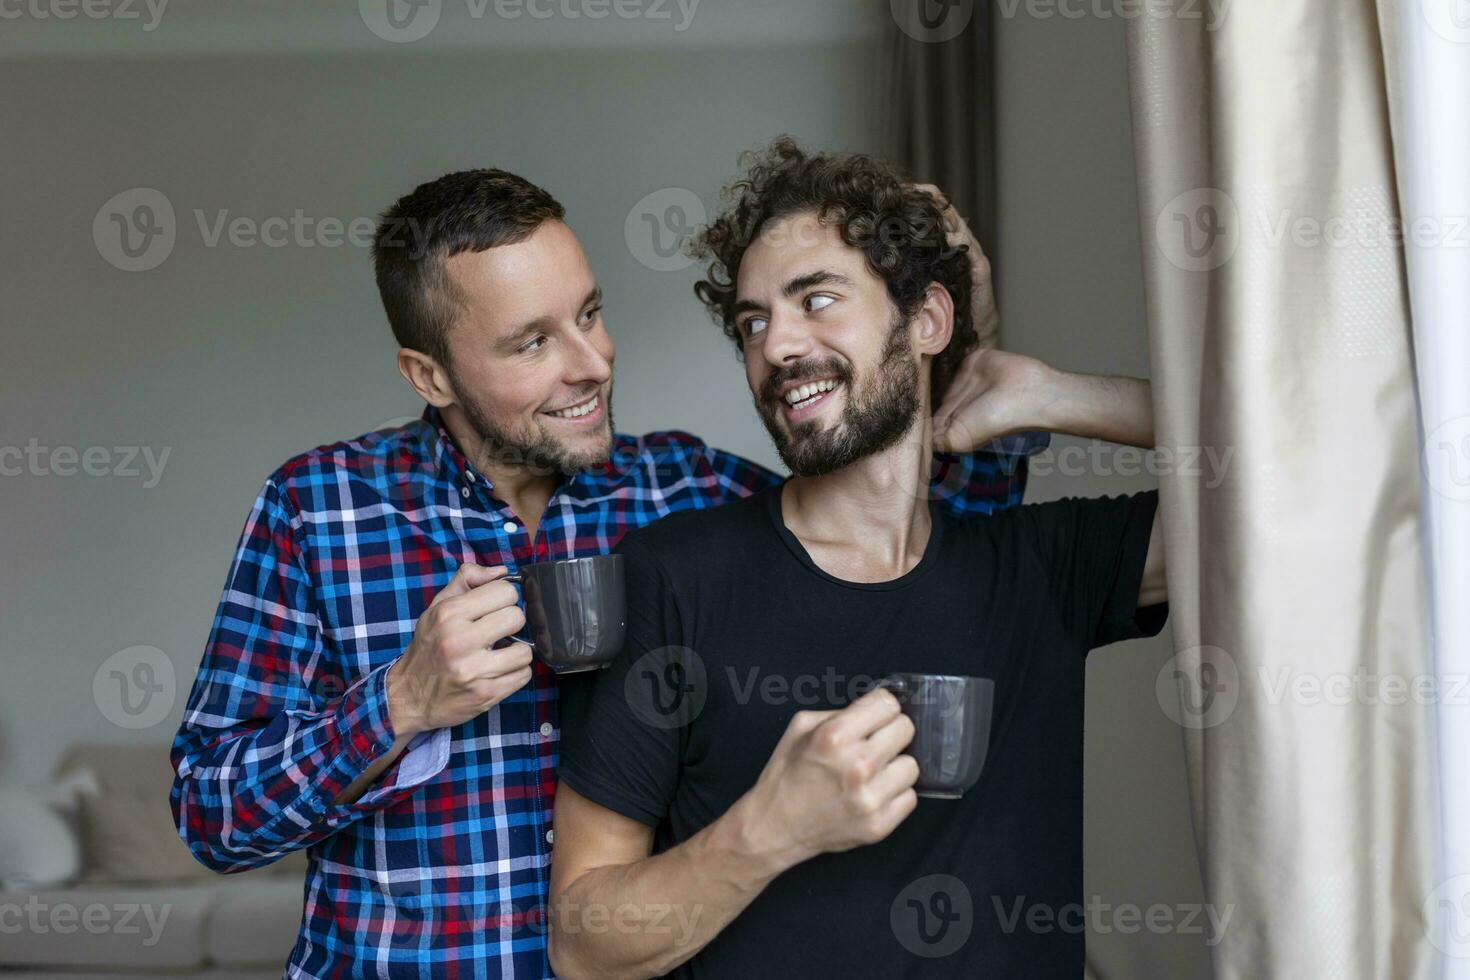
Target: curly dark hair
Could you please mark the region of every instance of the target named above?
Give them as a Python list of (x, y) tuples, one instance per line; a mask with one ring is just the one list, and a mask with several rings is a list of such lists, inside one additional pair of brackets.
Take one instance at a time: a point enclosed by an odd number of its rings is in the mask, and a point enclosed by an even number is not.
[(726, 187), (723, 193), (729, 206), (692, 241), (693, 255), (709, 262), (707, 278), (695, 284), (695, 292), (743, 355), (742, 342), (734, 320), (735, 283), (742, 258), (765, 224), (797, 213), (814, 211), (822, 222), (836, 226), (845, 244), (863, 251), (869, 270), (886, 281), (887, 290), (905, 322), (920, 310), (929, 284), (939, 282), (954, 299), (953, 338), (931, 363), (931, 403), (940, 403), (962, 360), (980, 343), (971, 312), (971, 260), (966, 246), (952, 247), (947, 240), (941, 207), (930, 194), (917, 188), (897, 170), (866, 155), (806, 154), (792, 137), (782, 135), (763, 151), (742, 155), (747, 174)]

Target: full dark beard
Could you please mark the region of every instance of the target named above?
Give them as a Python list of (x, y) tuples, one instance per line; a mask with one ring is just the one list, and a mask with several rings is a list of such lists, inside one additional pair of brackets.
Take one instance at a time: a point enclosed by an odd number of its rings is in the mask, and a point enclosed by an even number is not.
[[(810, 477), (826, 475), (896, 445), (915, 425), (919, 404), (919, 377), (907, 331), (907, 324), (896, 318), (881, 354), (875, 378), (860, 393), (853, 388), (851, 369), (838, 362), (815, 363), (790, 371), (773, 373), (763, 388), (756, 407), (783, 461), (795, 476)], [(848, 388), (848, 398), (838, 424), (825, 429), (818, 419), (799, 424), (787, 435), (780, 426), (778, 386), (790, 380), (836, 375)]]
[(514, 438), (494, 423), (475, 401), (464, 396), (462, 387), (450, 370), (450, 379), (468, 421), (481, 440), (480, 458), (470, 461), (482, 469), (512, 467), (521, 468), (536, 476), (545, 476), (561, 473), (569, 474), (589, 469), (607, 461), (612, 449), (613, 420), (610, 387), (604, 397), (605, 422), (607, 435), (604, 445), (597, 449), (572, 451), (543, 432), (530, 442)]

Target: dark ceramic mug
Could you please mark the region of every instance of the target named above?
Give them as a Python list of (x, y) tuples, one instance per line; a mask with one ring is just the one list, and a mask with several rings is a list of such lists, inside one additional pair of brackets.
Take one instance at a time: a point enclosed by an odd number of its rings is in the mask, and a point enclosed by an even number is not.
[(559, 675), (605, 668), (623, 648), (625, 632), (625, 581), (622, 555), (612, 554), (529, 564), (505, 579), (521, 585), (529, 637), (516, 638), (531, 645), (536, 656)]
[(877, 683), (891, 691), (899, 701), (902, 711), (914, 722), (915, 734), (906, 751), (918, 762), (920, 773), (915, 788), (918, 796), (957, 800), (979, 780), (987, 756), (994, 699), (994, 681), (988, 678), (910, 673), (893, 673)]

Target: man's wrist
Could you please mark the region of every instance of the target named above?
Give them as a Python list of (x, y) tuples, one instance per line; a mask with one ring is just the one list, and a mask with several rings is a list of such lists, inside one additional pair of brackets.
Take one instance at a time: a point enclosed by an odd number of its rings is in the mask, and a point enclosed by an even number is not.
[(1077, 409), (1075, 387), (1081, 377), (1056, 369), (1037, 359), (1026, 358), (1022, 373), (1008, 380), (1005, 398), (1000, 404), (1003, 411), (1001, 417), (990, 420), (987, 431), (992, 431), (994, 439), (1008, 439), (1022, 434), (1064, 432), (1074, 423)]
[(1082, 376), (1041, 364), (1039, 371), (1040, 376), (1033, 388), (1031, 411), (1036, 420), (1035, 425), (1028, 425), (1023, 428), (1058, 433), (1074, 433), (1078, 426), (1077, 409), (1080, 402), (1077, 387), (1083, 380)]
[(423, 716), (412, 697), (411, 684), (401, 676), (403, 662), (401, 658), (389, 667), (385, 679), (389, 718), (397, 744), (403, 744), (429, 727), (423, 723)]
[(783, 872), (815, 855), (801, 853), (799, 849), (785, 845), (768, 829), (760, 816), (761, 807), (752, 803), (747, 792), (713, 825), (706, 846), (729, 854), (733, 858), (731, 865), (739, 886), (758, 891)]

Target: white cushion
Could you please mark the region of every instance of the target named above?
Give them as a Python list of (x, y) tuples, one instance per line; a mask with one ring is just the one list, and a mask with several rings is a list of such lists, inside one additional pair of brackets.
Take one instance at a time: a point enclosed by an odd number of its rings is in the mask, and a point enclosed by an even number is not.
[(173, 779), (167, 744), (126, 744), (79, 742), (68, 747), (57, 766), (57, 778), (87, 776), (93, 788), (76, 794), (83, 859), (83, 884), (116, 886), (215, 881), (220, 877), (197, 861), (179, 837), (168, 802)]
[(73, 879), (80, 871), (80, 846), (73, 831), (42, 797), (22, 789), (2, 789), (0, 793), (0, 891), (18, 891), (58, 885)]

